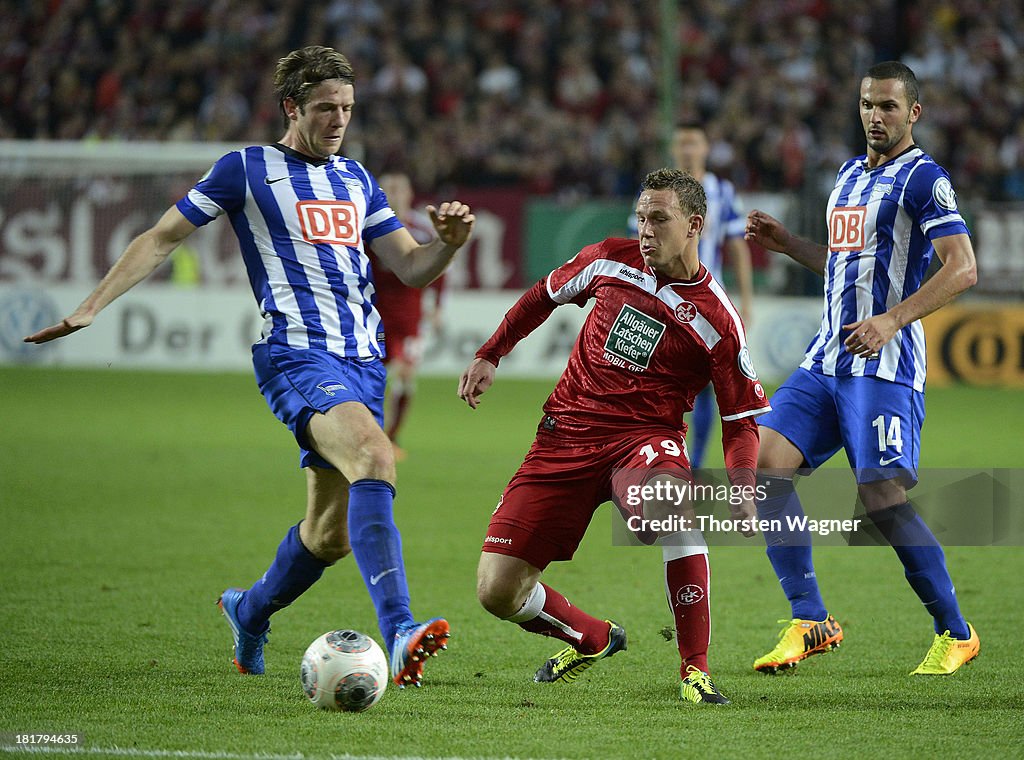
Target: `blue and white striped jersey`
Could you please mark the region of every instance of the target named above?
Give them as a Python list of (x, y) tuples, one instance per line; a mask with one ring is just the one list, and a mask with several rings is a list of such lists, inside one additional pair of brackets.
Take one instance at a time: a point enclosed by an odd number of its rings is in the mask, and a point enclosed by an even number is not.
[(283, 145), (252, 146), (223, 156), (177, 205), (182, 214), (199, 227), (226, 213), (238, 238), (252, 289), (265, 320), (261, 342), (298, 349), (318, 348), (344, 356), (366, 358), (383, 356), (383, 327), (374, 303), (375, 285), (364, 245), (401, 227), (377, 181), (359, 162), (340, 156), (315, 161)]
[[(712, 274), (716, 280), (722, 281), (723, 247), (727, 239), (743, 237), (745, 230), (745, 215), (740, 208), (740, 203), (733, 184), (729, 181), (721, 179), (712, 173), (706, 171), (702, 181), (707, 200), (707, 210), (704, 227), (699, 244), (698, 255), (701, 262)], [(627, 228), (631, 238), (638, 238), (638, 225), (635, 213), (631, 214), (627, 222)]]
[(969, 232), (957, 208), (956, 199), (948, 174), (918, 147), (913, 146), (892, 161), (872, 169), (867, 167), (863, 155), (846, 162), (841, 168), (826, 211), (829, 237), (824, 286), (825, 302), (821, 328), (809, 346), (802, 367), (829, 376), (873, 376), (924, 390), (926, 363), (924, 331), (919, 320), (904, 327), (881, 351), (878, 359), (866, 360), (852, 355), (842, 345), (848, 334), (840, 327), (885, 312), (918, 290), (934, 254), (932, 239)]

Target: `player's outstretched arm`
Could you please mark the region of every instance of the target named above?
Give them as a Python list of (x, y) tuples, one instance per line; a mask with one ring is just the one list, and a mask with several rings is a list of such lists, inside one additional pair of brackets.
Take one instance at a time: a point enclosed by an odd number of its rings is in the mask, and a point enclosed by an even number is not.
[(408, 231), (402, 228), (376, 239), (371, 244), (374, 252), (406, 285), (422, 288), (427, 286), (443, 273), (458, 250), (469, 240), (475, 219), (469, 206), (456, 200), (443, 203), (438, 207), (428, 206), (427, 210), (438, 236), (425, 244), (417, 244)]
[(476, 358), (470, 364), (460, 377), (458, 389), (458, 396), (468, 404), (473, 410), (479, 406), (480, 397), (493, 383), (497, 366), (484, 359)]
[(548, 318), (558, 305), (548, 295), (543, 279), (523, 294), (509, 310), (496, 330), (477, 352), (474, 360), (460, 378), (458, 395), (474, 409), (479, 405), (479, 398), (493, 383), (495, 370), (503, 356), (511, 352), (517, 343), (531, 333)]
[(937, 238), (933, 243), (937, 255), (943, 264), (936, 273), (915, 292), (886, 312), (842, 327), (851, 333), (844, 342), (846, 349), (855, 355), (865, 357), (874, 355), (905, 326), (934, 312), (974, 285), (977, 280), (976, 259), (969, 236), (964, 233)]
[(89, 326), (101, 310), (114, 300), (153, 272), (166, 258), (196, 227), (178, 211), (177, 207), (171, 207), (153, 227), (141, 234), (132, 241), (94, 290), (73, 313), (58, 323), (24, 338), (25, 343), (44, 343), (67, 335)]
[(748, 215), (744, 239), (756, 243), (769, 250), (780, 252), (819, 275), (823, 275), (827, 256), (827, 249), (823, 246), (790, 233), (780, 221), (760, 210), (753, 210)]

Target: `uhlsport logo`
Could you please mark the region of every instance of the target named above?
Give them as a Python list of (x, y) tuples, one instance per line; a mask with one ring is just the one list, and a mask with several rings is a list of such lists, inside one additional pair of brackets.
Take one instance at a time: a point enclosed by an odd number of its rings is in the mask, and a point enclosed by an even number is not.
[(701, 601), (705, 595), (704, 589), (700, 586), (695, 584), (688, 584), (679, 589), (676, 595), (677, 604), (683, 606), (687, 606), (695, 604)]
[(612, 326), (605, 344), (606, 358), (624, 360), (633, 366), (645, 369), (649, 367), (651, 358), (665, 331), (665, 324), (642, 312), (628, 305), (624, 305)]
[(56, 304), (50, 296), (40, 291), (27, 290), (11, 292), (0, 299), (0, 353), (21, 361), (30, 361), (40, 358), (50, 346), (41, 346), (24, 343), (23, 338), (58, 321), (59, 316)]

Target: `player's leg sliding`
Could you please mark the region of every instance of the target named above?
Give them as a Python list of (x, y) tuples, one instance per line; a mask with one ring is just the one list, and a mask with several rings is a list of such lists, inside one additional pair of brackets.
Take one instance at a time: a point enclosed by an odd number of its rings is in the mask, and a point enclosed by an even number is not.
[(626, 630), (614, 622), (593, 617), (572, 605), (561, 594), (545, 584), (537, 582), (518, 612), (504, 619), (517, 624), (526, 631), (565, 641), (569, 645), (543, 664), (533, 679), (538, 682), (572, 681), (598, 661), (627, 648)]
[(911, 674), (918, 675), (950, 675), (977, 656), (980, 650), (980, 643), (976, 632), (961, 614), (952, 581), (946, 567), (944, 553), (936, 538), (908, 501), (886, 509), (871, 511), (868, 515), (883, 537), (892, 545), (904, 567), (906, 578), (933, 618), (936, 635), (925, 658)]
[(680, 696), (682, 700), (698, 704), (730, 704), (729, 700), (719, 691), (710, 678), (707, 658), (711, 631), (710, 600), (710, 571), (706, 544), (699, 532), (692, 531), (686, 534), (676, 533), (661, 539), (664, 563), (666, 595), (674, 620), (677, 644), (680, 656)]
[(263, 649), (269, 630), (269, 618), (275, 612), (289, 605), (318, 579), (329, 564), (313, 555), (301, 542), (298, 524), (291, 528), (278, 548), (274, 561), (263, 576), (248, 590), (228, 589), (220, 597), (218, 604), (232, 630), (235, 652), (234, 663), (242, 674), (261, 675), (265, 668)]
[(805, 515), (791, 479), (763, 475), (758, 478), (759, 492), (766, 494), (757, 504), (758, 518), (780, 526), (779, 530), (765, 530), (766, 553), (791, 606), (791, 619), (779, 621), (786, 624), (775, 647), (754, 662), (754, 669), (764, 673), (773, 674), (792, 668), (806, 658), (838, 648), (844, 636), (841, 626), (826, 610), (818, 587), (813, 564), (810, 532), (790, 528), (790, 521)]
[(348, 518), (350, 542), (353, 553), (375, 608), (381, 633), (389, 648), (392, 680), (401, 687), (410, 684), (420, 686), (425, 659), (446, 648), (450, 633), (448, 623), (439, 617), (420, 624), (412, 618), (400, 536), (393, 519), (394, 488), (389, 482), (364, 478), (351, 484), (349, 491)]

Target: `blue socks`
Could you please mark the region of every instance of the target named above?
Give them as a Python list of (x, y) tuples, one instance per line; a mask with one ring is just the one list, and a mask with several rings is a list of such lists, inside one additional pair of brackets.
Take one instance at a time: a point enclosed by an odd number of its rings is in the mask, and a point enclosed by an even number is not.
[(413, 622), (399, 533), (393, 519), (394, 488), (386, 480), (362, 479), (351, 484), (349, 492), (348, 521), (350, 545), (377, 613), (379, 627), (385, 643), (389, 648), (397, 629)]
[(931, 531), (908, 502), (882, 510), (867, 513), (884, 538), (892, 545), (904, 567), (907, 580), (934, 619), (936, 633), (941, 634), (948, 630), (955, 639), (969, 639), (968, 627), (960, 612), (953, 584), (945, 564), (944, 552)]
[[(413, 622), (402, 554), (400, 537), (391, 515), (395, 489), (385, 481), (365, 479), (351, 484), (349, 492), (348, 521), (351, 547), (375, 607), (381, 632), (386, 643), (390, 644), (398, 628)], [(262, 578), (246, 591), (238, 608), (238, 619), (243, 628), (254, 635), (267, 630), (270, 615), (290, 604), (319, 579), (328, 564), (314, 556), (302, 543), (299, 536), (299, 525), (294, 525), (279, 546), (275, 559)]]
[(758, 475), (759, 490), (763, 489), (767, 497), (757, 502), (757, 518), (765, 520), (779, 520), (780, 530), (765, 530), (766, 552), (785, 594), (791, 605), (792, 617), (805, 620), (824, 621), (827, 614), (817, 583), (813, 565), (811, 538), (809, 532), (790, 527), (786, 519), (802, 517), (804, 513), (794, 486), (792, 479)]
[(716, 406), (711, 385), (707, 385), (698, 395), (695, 400), (694, 407), (691, 417), (691, 429), (693, 434), (691, 450), (691, 464), (694, 469), (701, 468), (708, 443), (714, 418)]
[[(933, 618), (936, 633), (941, 634), (948, 630), (953, 638), (969, 639), (968, 625), (960, 613), (954, 587), (945, 564), (943, 550), (930, 530), (908, 502), (894, 507), (867, 513), (869, 517), (904, 565), (906, 578)], [(781, 521), (781, 530), (764, 532), (768, 556), (791, 605), (793, 618), (821, 621), (827, 614), (817, 584), (812, 561), (811, 537), (807, 532), (788, 528), (787, 517), (803, 516), (803, 511), (791, 479), (758, 476), (758, 485), (764, 488), (767, 497), (757, 503), (759, 519)]]
[(245, 592), (238, 607), (238, 620), (244, 630), (257, 635), (267, 629), (270, 615), (290, 604), (319, 579), (328, 564), (314, 556), (302, 543), (299, 536), (299, 525), (294, 525), (279, 546), (275, 559), (261, 579)]

